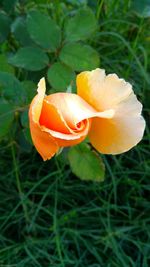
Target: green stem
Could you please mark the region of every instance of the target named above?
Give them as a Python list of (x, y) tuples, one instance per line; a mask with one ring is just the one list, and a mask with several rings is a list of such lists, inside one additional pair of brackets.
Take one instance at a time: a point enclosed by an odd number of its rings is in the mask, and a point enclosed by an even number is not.
[(98, 3), (98, 6), (96, 16), (96, 17), (98, 21), (101, 13), (101, 12), (104, 1), (105, 0), (100, 0), (102, 1), (98, 1), (101, 3)]

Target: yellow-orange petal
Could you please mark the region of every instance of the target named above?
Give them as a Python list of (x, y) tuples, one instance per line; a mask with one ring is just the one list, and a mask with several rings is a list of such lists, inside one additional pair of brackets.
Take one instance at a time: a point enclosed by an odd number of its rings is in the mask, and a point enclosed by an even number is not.
[(43, 131), (39, 123), (39, 120), (43, 103), (43, 101), (45, 94), (45, 80), (43, 79), (41, 79), (38, 85), (38, 93), (33, 99), (29, 109), (29, 119), (30, 129), (32, 140), (37, 150), (44, 160), (50, 159), (58, 150), (59, 149), (58, 145), (53, 137), (48, 133)]
[(54, 131), (57, 131), (65, 134), (69, 134), (70, 132), (70, 130), (61, 114), (57, 108), (52, 104), (50, 103), (45, 99), (44, 99), (42, 108), (40, 117), (39, 122), (41, 126), (45, 126), (45, 127)]
[(41, 156), (42, 156), (43, 160), (46, 160), (51, 158), (57, 152), (59, 148), (58, 145), (55, 140), (49, 133), (42, 131), (40, 126), (32, 120), (31, 113), (30, 114), (30, 127), (31, 135), (34, 145)]
[(38, 89), (37, 90), (38, 94), (35, 97), (33, 102), (32, 100), (32, 117), (34, 121), (34, 122), (38, 123), (39, 121), (40, 116), (43, 103), (43, 100), (45, 96), (46, 87), (45, 84), (45, 79), (43, 78), (39, 81), (38, 85)]
[(78, 95), (67, 93), (57, 93), (45, 97), (43, 104), (40, 120), (40, 124), (44, 126), (44, 130), (50, 133), (54, 137), (57, 142), (59, 146), (69, 146), (77, 144), (81, 142), (87, 135), (90, 128), (91, 122), (91, 118), (95, 117), (102, 117), (111, 118), (114, 114), (113, 110), (108, 110), (104, 112), (98, 112), (80, 97)]
[(107, 154), (117, 154), (122, 153), (129, 150), (134, 146), (142, 139), (145, 127), (145, 121), (141, 115), (142, 105), (137, 99), (132, 89), (131, 85), (123, 80), (118, 78), (117, 74), (110, 74), (106, 76), (105, 71), (100, 69), (97, 69), (90, 72), (83, 72), (77, 76), (77, 80), (78, 94), (97, 110), (102, 111), (113, 110), (114, 112), (113, 116), (107, 119), (103, 118), (93, 118), (92, 123), (91, 129), (89, 134), (90, 140), (93, 145), (99, 152)]
[(89, 118), (98, 117), (112, 118), (115, 112), (111, 109), (107, 110), (103, 112), (99, 112), (90, 105), (82, 98), (79, 96), (75, 94), (67, 93), (54, 93), (56, 94), (49, 95), (45, 97), (45, 100), (50, 104), (55, 106), (58, 110), (64, 119), (68, 126), (72, 129), (77, 129), (77, 125), (82, 121)]
[(120, 118), (110, 119), (106, 119), (94, 118), (92, 122), (91, 129), (89, 133), (89, 137), (92, 144), (100, 153), (107, 154), (119, 154), (127, 151), (137, 144), (141, 139), (143, 135), (145, 126), (145, 122), (141, 115), (140, 117), (134, 118), (135, 117), (128, 118), (124, 116), (124, 117)]
[[(90, 106), (83, 100), (79, 96), (65, 93), (57, 93), (45, 97), (44, 102), (43, 100), (43, 105), (40, 118), (40, 125), (43, 126), (43, 130), (49, 133), (54, 137), (58, 145), (62, 147), (75, 145), (81, 142), (87, 135), (89, 131), (91, 119), (84, 119), (85, 115), (88, 117), (89, 109), (86, 107)], [(93, 115), (93, 107), (88, 107), (92, 110)]]
[(45, 100), (50, 104), (56, 107), (59, 112), (70, 129), (74, 130), (78, 130), (78, 126), (77, 128), (78, 123), (84, 120), (85, 119), (92, 117), (95, 111), (92, 107), (79, 96), (75, 94), (67, 93), (56, 93), (54, 94), (53, 94), (46, 96)]
[(132, 86), (124, 80), (123, 79), (119, 79), (117, 75), (115, 74), (111, 74), (107, 75), (105, 74), (105, 70), (101, 69), (94, 69), (96, 70), (82, 72), (78, 75), (77, 76), (77, 92), (79, 96), (80, 96), (96, 109), (100, 111), (103, 111), (109, 109), (114, 109), (116, 105), (122, 101), (129, 96), (132, 92)]
[(84, 123), (84, 129), (76, 133), (65, 134), (63, 133), (51, 130), (46, 129), (48, 128), (43, 128), (45, 132), (46, 132), (50, 133), (51, 137), (52, 135), (53, 137), (57, 143), (59, 147), (64, 147), (76, 145), (83, 141), (86, 137), (89, 131), (91, 123), (91, 120), (86, 120)]

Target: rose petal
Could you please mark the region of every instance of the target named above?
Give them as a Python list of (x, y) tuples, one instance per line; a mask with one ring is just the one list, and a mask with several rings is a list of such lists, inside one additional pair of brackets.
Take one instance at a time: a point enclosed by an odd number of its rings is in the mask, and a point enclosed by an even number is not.
[(36, 99), (37, 100), (32, 103), (32, 117), (34, 121), (34, 122), (38, 123), (39, 121), (40, 116), (43, 103), (43, 101), (45, 94), (46, 89), (45, 84), (45, 79), (43, 78), (39, 81), (38, 85), (38, 89), (37, 90), (38, 94), (35, 97)]
[(101, 117), (110, 118), (114, 116), (114, 111), (110, 110), (102, 112), (98, 112), (80, 97), (78, 95), (67, 93), (57, 93), (45, 97), (43, 104), (40, 120), (40, 124), (44, 126), (43, 130), (50, 133), (54, 137), (57, 142), (59, 146), (71, 146), (79, 143), (84, 140), (87, 135), (90, 128), (91, 122), (90, 118), (95, 117)]
[(67, 124), (71, 129), (77, 129), (77, 124), (82, 121), (89, 118), (97, 117), (112, 118), (114, 115), (114, 111), (111, 109), (108, 110), (103, 112), (99, 112), (90, 105), (79, 96), (75, 94), (67, 93), (57, 93), (45, 97), (45, 99), (48, 103), (53, 105), (57, 108)]
[(50, 103), (45, 99), (44, 99), (42, 108), (39, 122), (40, 122), (41, 127), (42, 125), (49, 129), (63, 133), (68, 134), (70, 133), (70, 130), (64, 119), (57, 108), (52, 104)]
[(85, 119), (89, 118), (95, 111), (94, 109), (79, 96), (75, 94), (67, 93), (56, 93), (50, 95), (45, 98), (46, 99), (48, 103), (53, 105), (57, 108), (67, 124), (73, 131), (73, 129), (76, 130), (77, 128), (77, 124)]
[(30, 115), (30, 127), (31, 135), (34, 145), (41, 156), (42, 156), (43, 160), (46, 160), (51, 158), (57, 152), (59, 148), (58, 145), (55, 140), (49, 133), (42, 131), (40, 126), (32, 120), (31, 116), (31, 112)]
[[(87, 118), (87, 112), (89, 112), (89, 109), (87, 109), (88, 104), (83, 100), (79, 96), (65, 93), (56, 93), (58, 94), (53, 94), (45, 97), (40, 118), (40, 123), (42, 127), (43, 124), (42, 130), (47, 132), (54, 137), (58, 145), (63, 147), (67, 146), (71, 146), (79, 143), (84, 140), (88, 133), (90, 128), (91, 120), (89, 119), (84, 119), (84, 114)], [(92, 111), (93, 111), (93, 108), (89, 107)], [(85, 114), (85, 109), (87, 111)]]
[(106, 76), (105, 71), (102, 69), (95, 69), (97, 70), (83, 72), (78, 75), (77, 78), (77, 92), (79, 96), (80, 96), (96, 109), (100, 111), (103, 111), (109, 109), (114, 109), (116, 105), (117, 104), (129, 96), (132, 92), (132, 86), (128, 83), (123, 80), (124, 79), (119, 79), (117, 75), (115, 74), (110, 74)]
[(84, 123), (84, 129), (81, 129), (83, 130), (76, 133), (70, 134), (66, 134), (59, 132), (47, 129), (48, 128), (43, 128), (45, 132), (51, 133), (49, 134), (54, 137), (56, 142), (57, 142), (58, 146), (63, 147), (72, 146), (78, 144), (83, 141), (86, 137), (88, 133), (90, 128), (91, 122), (90, 120), (86, 120)]
[(137, 118), (132, 117), (128, 117), (124, 116), (113, 119), (103, 119), (95, 118), (93, 119), (91, 129), (89, 133), (89, 137), (92, 144), (98, 151), (104, 154), (119, 154), (127, 151), (137, 144), (141, 139), (143, 135), (145, 126), (145, 122), (142, 116), (136, 117)]
[(138, 143), (142, 138), (144, 132), (145, 126), (145, 122), (141, 114), (142, 106), (135, 96), (131, 85), (123, 80), (118, 78), (116, 74), (105, 75), (105, 71), (100, 69), (95, 70), (90, 72), (89, 71), (80, 73), (77, 78), (77, 82), (78, 94), (97, 110), (102, 111), (113, 110), (114, 112), (113, 116), (108, 119), (93, 118), (91, 127), (89, 135), (91, 143), (99, 152), (107, 154), (117, 154), (122, 153), (130, 149)]
[(29, 118), (31, 135), (33, 142), (37, 150), (44, 160), (50, 159), (58, 150), (59, 148), (54, 138), (48, 133), (41, 130), (41, 126), (39, 124), (39, 120), (43, 103), (43, 101), (45, 94), (45, 80), (43, 79), (41, 79), (38, 85), (38, 93), (34, 98), (30, 106), (29, 111)]

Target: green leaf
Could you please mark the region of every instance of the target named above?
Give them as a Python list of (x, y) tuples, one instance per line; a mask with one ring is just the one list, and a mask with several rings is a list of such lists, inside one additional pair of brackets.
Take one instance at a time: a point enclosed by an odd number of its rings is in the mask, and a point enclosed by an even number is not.
[(69, 151), (68, 156), (70, 165), (73, 173), (82, 180), (90, 180), (100, 182), (104, 180), (105, 168), (104, 163), (103, 163), (101, 158), (100, 157), (96, 152), (91, 150), (89, 145), (88, 145), (84, 143), (80, 143), (82, 144), (72, 147)]
[(9, 65), (8, 62), (6, 55), (2, 54), (0, 54), (0, 70), (3, 72), (8, 72), (14, 74), (14, 69), (11, 65), (10, 67), (10, 63)]
[(27, 127), (29, 127), (29, 121), (28, 114), (28, 110), (25, 110), (25, 111), (21, 113), (21, 122), (22, 126), (26, 128)]
[(36, 93), (36, 86), (33, 82), (29, 81), (25, 81), (21, 82), (13, 75), (9, 73), (4, 72), (0, 72), (0, 80), (1, 94), (10, 102), (14, 105), (17, 106), (21, 106), (29, 104), (35, 95)]
[(37, 88), (37, 84), (36, 86), (32, 81), (26, 80), (22, 82), (21, 83), (21, 84), (23, 87), (25, 93), (23, 94), (25, 95), (24, 102), (26, 104), (28, 104), (32, 101), (33, 97), (37, 94), (36, 92)]
[(16, 77), (11, 74), (4, 72), (0, 72), (0, 83), (1, 93), (5, 98), (6, 99), (15, 106), (21, 106), (30, 104), (30, 103), (35, 95), (36, 95), (36, 88), (37, 86), (31, 81), (25, 80), (27, 81), (20, 82)]
[(15, 5), (18, 1), (19, 0), (3, 0), (3, 6), (4, 10), (8, 13), (12, 11), (13, 10)]
[(73, 18), (69, 18), (65, 28), (66, 41), (74, 41), (83, 40), (92, 36), (90, 35), (96, 30), (97, 24), (95, 16), (91, 9), (86, 7), (86, 8), (79, 9), (75, 16)]
[(5, 101), (1, 99), (0, 100), (0, 139), (1, 139), (8, 133), (12, 123), (14, 116), (14, 111), (12, 109), (12, 105)]
[(33, 43), (33, 41), (32, 41), (28, 32), (27, 29), (25, 18), (21, 17), (17, 17), (16, 19), (11, 26), (11, 31), (14, 35), (17, 41), (20, 42), (21, 45), (25, 46), (32, 45)]
[(27, 129), (23, 129), (18, 133), (17, 140), (20, 146), (22, 151), (24, 151), (28, 153), (31, 152), (32, 146), (32, 142), (31, 144), (30, 140), (27, 139), (27, 135), (28, 135), (27, 131), (29, 131), (28, 127)]
[(0, 12), (0, 43), (2, 43), (7, 37), (9, 33), (10, 29), (10, 25), (11, 21), (7, 15), (4, 14), (6, 13)]
[(20, 82), (16, 77), (9, 73), (4, 72), (0, 72), (0, 82), (1, 92), (4, 97), (11, 102), (18, 105), (22, 103), (23, 88)]
[(20, 48), (15, 55), (10, 58), (9, 59), (9, 63), (17, 67), (19, 67), (23, 68), (27, 70), (33, 71), (37, 71), (42, 69), (46, 67), (48, 65), (49, 59), (46, 53), (39, 48), (35, 47), (23, 47), (25, 48)]
[(137, 13), (137, 15), (139, 15), (141, 17), (145, 18), (150, 17), (150, 1), (148, 0), (141, 0), (143, 1), (139, 0), (133, 0), (132, 3), (132, 7), (133, 11)]
[(99, 66), (99, 61), (100, 63), (99, 56), (99, 55), (96, 50), (89, 46), (76, 43), (69, 43), (71, 44), (66, 44), (62, 49), (60, 54), (60, 58), (62, 62), (69, 66), (74, 70), (79, 71), (86, 70), (90, 70), (94, 69)]
[(57, 90), (62, 91), (66, 90), (68, 86), (74, 82), (75, 78), (75, 73), (69, 67), (64, 65), (64, 64), (57, 62), (58, 63), (54, 63), (49, 69), (47, 75), (48, 80), (52, 87), (56, 89)]
[(31, 145), (33, 145), (33, 144), (31, 136), (30, 129), (29, 128), (25, 128), (24, 130), (23, 128), (25, 138), (27, 142)]
[(37, 11), (32, 11), (28, 14), (27, 19), (27, 25), (28, 31), (32, 39), (43, 48), (52, 50), (53, 51), (54, 51), (59, 47), (61, 39), (61, 32), (59, 28), (53, 20), (47, 15), (36, 10)]

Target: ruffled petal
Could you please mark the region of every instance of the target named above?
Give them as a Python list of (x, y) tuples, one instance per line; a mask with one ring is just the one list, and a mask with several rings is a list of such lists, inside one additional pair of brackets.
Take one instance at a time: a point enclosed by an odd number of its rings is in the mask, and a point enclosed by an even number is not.
[(142, 139), (145, 127), (145, 121), (141, 115), (142, 105), (137, 99), (132, 89), (131, 85), (123, 80), (118, 78), (117, 74), (110, 74), (106, 76), (105, 71), (100, 69), (95, 69), (97, 70), (83, 72), (77, 76), (77, 84), (78, 94), (97, 110), (105, 112), (109, 110), (115, 111), (114, 112), (113, 116), (106, 119), (104, 118), (93, 118), (91, 128), (89, 134), (90, 140), (92, 144), (99, 152), (107, 154), (117, 154), (122, 153), (129, 150), (134, 146)]
[(113, 109), (106, 110), (102, 112), (99, 112), (90, 105), (83, 99), (79, 96), (75, 94), (67, 93), (57, 93), (45, 97), (45, 99), (49, 104), (53, 105), (57, 108), (67, 124), (71, 129), (77, 129), (78, 123), (79, 123), (84, 120), (89, 118), (98, 117), (111, 118), (115, 115)]
[(130, 94), (128, 98), (121, 102), (116, 106), (114, 117), (111, 119), (101, 119), (95, 118), (93, 119), (91, 129), (89, 134), (90, 140), (93, 146), (100, 152), (106, 154), (119, 154), (127, 151), (137, 144), (142, 138), (144, 133), (145, 126), (145, 122), (142, 116), (140, 115), (142, 107), (141, 103), (139, 102), (134, 94)]
[[(43, 126), (43, 130), (49, 133), (54, 137), (58, 145), (62, 147), (70, 146), (75, 145), (79, 143), (84, 140), (88, 133), (91, 125), (91, 121), (88, 117), (87, 113), (92, 114), (95, 112), (93, 108), (89, 106), (86, 102), (76, 95), (65, 93), (57, 93), (45, 97), (41, 113), (40, 120), (40, 125)], [(90, 112), (91, 108), (91, 113)]]
[(42, 129), (39, 123), (39, 120), (43, 103), (43, 100), (45, 96), (45, 82), (44, 78), (42, 79), (41, 79), (38, 85), (38, 93), (34, 98), (30, 106), (29, 111), (29, 117), (30, 129), (32, 140), (37, 150), (44, 160), (50, 159), (58, 150), (59, 148), (55, 140), (49, 133), (42, 131)]
[(90, 117), (92, 117), (94, 112), (96, 112), (92, 107), (79, 96), (75, 94), (67, 93), (57, 93), (49, 95), (44, 99), (46, 99), (48, 103), (54, 105), (59, 111), (59, 112), (69, 127), (73, 130), (73, 129), (76, 130), (77, 128), (78, 123)]
[(96, 117), (112, 118), (114, 114), (114, 110), (109, 110), (102, 112), (98, 112), (80, 97), (78, 95), (67, 93), (57, 93), (45, 97), (44, 102), (43, 100), (43, 105), (40, 118), (40, 126), (44, 126), (43, 130), (50, 133), (54, 137), (57, 142), (59, 146), (71, 146), (79, 143), (84, 140), (88, 133), (90, 128), (91, 122), (91, 118)]
[(47, 101), (45, 97), (43, 104), (39, 121), (41, 126), (45, 126), (47, 129), (51, 129), (51, 130), (60, 132), (65, 134), (69, 134), (70, 132), (70, 130), (64, 119), (58, 109), (52, 104)]
[[(32, 103), (32, 117), (34, 121), (34, 122), (38, 123), (39, 121), (40, 116), (43, 103), (43, 102), (45, 95), (46, 88), (45, 85), (45, 79), (43, 78), (39, 81), (38, 85), (38, 89), (37, 90), (38, 94), (35, 97), (33, 102)], [(36, 98), (36, 102), (35, 100)]]
[(55, 131), (45, 128), (43, 128), (44, 131), (50, 133), (51, 137), (52, 135), (53, 137), (57, 143), (59, 147), (64, 147), (76, 145), (83, 141), (86, 137), (89, 131), (91, 124), (91, 120), (85, 120), (83, 123), (82, 130), (80, 130), (77, 132), (72, 133), (68, 134), (66, 134), (59, 132)]
[(102, 69), (95, 69), (97, 70), (83, 72), (78, 75), (77, 78), (77, 92), (79, 96), (80, 96), (96, 109), (100, 111), (103, 111), (109, 109), (115, 109), (116, 104), (117, 104), (122, 101), (129, 96), (132, 92), (132, 86), (124, 80), (123, 79), (119, 79), (117, 75), (115, 74), (110, 74), (106, 76), (105, 71)]

